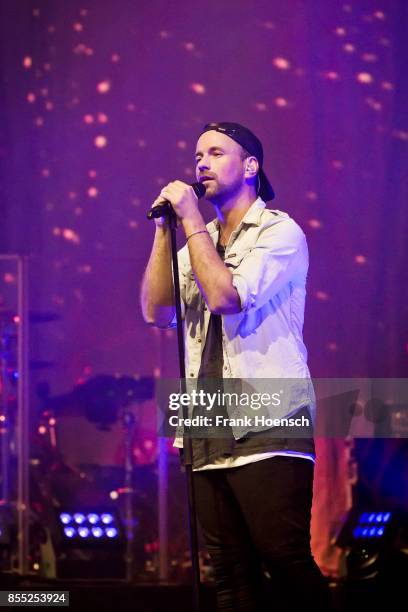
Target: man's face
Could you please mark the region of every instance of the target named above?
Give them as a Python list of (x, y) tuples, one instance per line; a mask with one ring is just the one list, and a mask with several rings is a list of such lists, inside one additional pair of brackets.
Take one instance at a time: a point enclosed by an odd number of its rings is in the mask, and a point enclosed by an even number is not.
[(224, 195), (230, 196), (241, 188), (245, 182), (245, 161), (242, 154), (243, 151), (239, 144), (224, 134), (211, 130), (201, 135), (197, 143), (196, 150), (196, 176), (198, 181), (202, 182), (206, 187), (206, 199), (216, 201), (221, 203)]

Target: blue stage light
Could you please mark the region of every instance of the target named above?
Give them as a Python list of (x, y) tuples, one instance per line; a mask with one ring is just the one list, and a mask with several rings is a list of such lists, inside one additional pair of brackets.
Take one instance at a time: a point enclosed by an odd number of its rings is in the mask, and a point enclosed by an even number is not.
[(90, 533), (90, 532), (89, 528), (82, 526), (78, 528), (78, 533), (81, 538), (85, 538), (89, 537)]
[(64, 509), (58, 512), (58, 521), (60, 525), (61, 533), (66, 542), (70, 541), (70, 546), (88, 547), (106, 545), (108, 540), (115, 546), (123, 541), (123, 535), (119, 516), (114, 511), (110, 512), (102, 508), (75, 510), (69, 509), (68, 511)]
[(90, 524), (94, 525), (99, 522), (100, 518), (100, 517), (98, 514), (94, 513), (90, 513), (87, 515), (87, 519)]
[(73, 538), (76, 534), (76, 529), (73, 527), (65, 527), (64, 529), (64, 533), (67, 538)]
[(393, 513), (390, 512), (368, 513), (364, 512), (360, 517), (358, 521), (359, 524), (365, 526), (370, 525), (374, 523), (379, 524), (383, 524), (389, 522)]
[(86, 518), (84, 514), (82, 513), (75, 513), (74, 516), (74, 520), (77, 524), (81, 524), (85, 522), (86, 520)]
[(113, 538), (117, 537), (118, 533), (118, 531), (117, 529), (113, 527), (108, 527), (110, 528), (105, 529), (105, 533), (109, 538)]
[(69, 514), (64, 512), (60, 514), (60, 520), (63, 524), (67, 525), (72, 522), (72, 516)]
[(378, 538), (384, 536), (386, 524), (390, 521), (392, 514), (391, 512), (381, 513), (363, 513), (358, 520), (358, 525), (353, 530), (353, 537), (357, 539), (362, 538)]
[(103, 513), (101, 516), (101, 518), (102, 522), (106, 525), (112, 523), (114, 519), (112, 515), (108, 513)]
[(104, 534), (103, 529), (100, 527), (93, 527), (92, 530), (92, 534), (95, 538), (99, 538), (103, 536)]

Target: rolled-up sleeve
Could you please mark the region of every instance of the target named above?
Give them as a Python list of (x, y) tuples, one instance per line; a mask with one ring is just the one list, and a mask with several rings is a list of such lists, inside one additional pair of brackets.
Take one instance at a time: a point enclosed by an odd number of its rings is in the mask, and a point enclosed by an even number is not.
[(259, 308), (281, 291), (286, 285), (300, 276), (305, 275), (308, 267), (308, 253), (305, 235), (299, 226), (291, 219), (286, 219), (267, 227), (260, 232), (257, 242), (241, 260), (236, 268), (230, 268), (233, 276), (232, 283), (239, 295), (242, 311), (247, 311), (253, 308)]

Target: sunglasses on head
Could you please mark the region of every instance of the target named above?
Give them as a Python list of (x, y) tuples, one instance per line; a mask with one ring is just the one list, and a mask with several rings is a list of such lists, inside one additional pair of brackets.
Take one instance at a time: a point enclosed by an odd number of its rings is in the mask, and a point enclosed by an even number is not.
[(234, 128), (228, 128), (221, 126), (217, 123), (209, 123), (204, 126), (204, 131), (210, 130), (210, 129), (218, 131), (226, 134), (232, 136), (238, 131)]

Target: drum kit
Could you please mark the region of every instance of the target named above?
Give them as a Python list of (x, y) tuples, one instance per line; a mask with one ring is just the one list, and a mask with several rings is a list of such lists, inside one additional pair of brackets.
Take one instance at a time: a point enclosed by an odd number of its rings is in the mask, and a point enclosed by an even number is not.
[[(115, 508), (121, 516), (126, 527), (130, 543), (125, 556), (130, 566), (126, 574), (134, 576), (144, 572), (150, 556), (150, 573), (157, 553), (157, 489), (158, 483), (155, 457), (148, 463), (137, 465), (134, 443), (138, 433), (138, 411), (140, 404), (154, 398), (154, 379), (123, 376), (99, 375), (77, 385), (68, 393), (52, 397), (49, 384), (45, 381), (37, 384), (34, 408), (30, 408), (30, 450), (29, 457), (30, 511), (35, 534), (46, 528), (52, 512), (60, 507), (91, 508), (101, 506)], [(16, 429), (18, 366), (16, 355), (18, 317), (13, 311), (0, 308), (0, 436), (1, 440), (0, 509), (12, 511), (17, 496), (16, 485)], [(30, 324), (42, 324), (59, 320), (59, 316), (51, 312), (29, 312)], [(29, 369), (40, 371), (51, 368), (56, 364), (43, 360), (30, 360)], [(31, 550), (30, 557), (38, 557), (35, 551)]]

